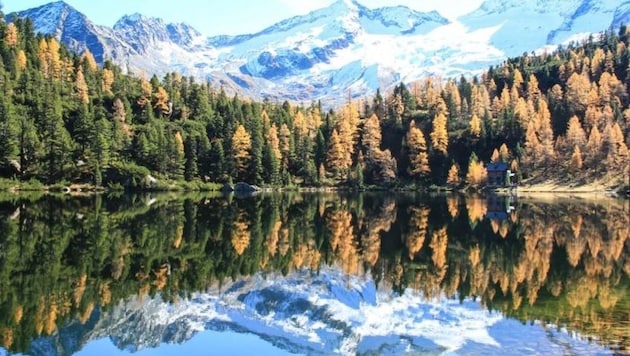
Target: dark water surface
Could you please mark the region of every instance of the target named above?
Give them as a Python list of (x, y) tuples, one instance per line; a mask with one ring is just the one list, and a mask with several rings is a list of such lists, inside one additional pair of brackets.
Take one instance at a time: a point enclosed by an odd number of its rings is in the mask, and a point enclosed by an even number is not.
[(394, 194), (313, 194), (285, 193), (242, 198), (204, 195), (165, 194), (134, 196), (0, 196), (0, 353), (45, 355), (178, 354), (381, 354), (622, 354), (630, 352), (630, 202), (608, 198), (521, 198), (496, 196), (438, 196)]

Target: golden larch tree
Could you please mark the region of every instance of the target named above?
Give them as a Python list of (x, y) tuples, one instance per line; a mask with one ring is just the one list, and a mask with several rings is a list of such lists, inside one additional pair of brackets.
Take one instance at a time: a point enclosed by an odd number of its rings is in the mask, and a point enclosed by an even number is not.
[(595, 125), (591, 130), (586, 146), (586, 154), (585, 158), (588, 165), (595, 164), (600, 160), (602, 153), (603, 140), (599, 130)]
[(576, 73), (572, 73), (567, 82), (566, 96), (566, 100), (568, 104), (570, 109), (574, 112), (583, 112), (586, 108), (588, 104), (589, 100), (589, 93), (591, 88), (591, 84), (589, 78), (584, 75)]
[(330, 140), (329, 147), (327, 153), (327, 158), (326, 162), (329, 169), (342, 178), (347, 174), (347, 171), (350, 166), (347, 161), (345, 151), (338, 134), (336, 129), (333, 129)]
[(89, 89), (82, 71), (80, 66), (77, 71), (75, 82), (76, 93), (77, 97), (81, 103), (85, 104), (89, 104)]
[(239, 124), (236, 129), (233, 135), (232, 140), (232, 146), (236, 169), (239, 174), (245, 173), (248, 169), (251, 156), (251, 137), (242, 124)]
[(169, 115), (170, 111), (169, 96), (165, 89), (161, 86), (159, 86), (155, 94), (155, 101), (154, 108), (159, 111), (162, 115)]
[(426, 141), (424, 135), (420, 129), (415, 126), (415, 122), (411, 121), (409, 130), (407, 134), (407, 143), (409, 154), (410, 163), (409, 172), (412, 176), (421, 177), (427, 177), (430, 173), (430, 169)]
[(152, 87), (150, 82), (143, 77), (145, 76), (141, 76), (140, 80), (140, 84), (142, 93), (140, 97), (137, 102), (140, 107), (143, 108), (147, 105), (151, 103)]
[(16, 60), (16, 65), (19, 70), (23, 70), (26, 68), (27, 64), (27, 58), (25, 53), (24, 50), (20, 49), (18, 52)]
[(19, 38), (18, 37), (18, 30), (14, 23), (12, 22), (6, 26), (5, 33), (5, 41), (6, 45), (10, 47), (14, 47), (17, 46)]
[(458, 164), (453, 163), (450, 168), (447, 175), (447, 184), (452, 186), (456, 186), (458, 185), (460, 180), (459, 175), (459, 169), (457, 165)]
[(493, 163), (498, 163), (500, 160), (500, 156), (499, 151), (495, 148), (491, 156), (490, 161)]
[(448, 143), (447, 120), (445, 114), (439, 114), (434, 117), (433, 123), (433, 130), (430, 135), (433, 149), (443, 154), (443, 155), (447, 155), (448, 151)]
[(466, 177), (466, 182), (471, 185), (478, 187), (484, 184), (487, 178), (487, 172), (482, 161), (481, 163), (473, 152), (470, 157), (469, 162), (468, 171)]
[(582, 168), (583, 164), (581, 151), (578, 145), (575, 145), (571, 156), (570, 165), (570, 169), (575, 172), (580, 170)]
[(574, 115), (569, 120), (567, 126), (567, 130), (566, 134), (567, 144), (572, 147), (577, 145), (582, 148), (586, 145), (586, 135), (581, 123), (578, 117)]
[(501, 162), (508, 162), (509, 160), (511, 155), (509, 149), (505, 143), (504, 143), (500, 146), (499, 151), (499, 158)]
[(48, 48), (48, 44), (45, 39), (42, 38), (39, 43), (38, 48), (38, 55), (40, 63), (40, 68), (41, 72), (46, 79), (50, 79), (49, 62), (49, 58), (50, 56)]
[(380, 150), (380, 146), (382, 137), (381, 132), (380, 123), (376, 114), (372, 114), (370, 117), (363, 122), (362, 139), (362, 143), (366, 149), (366, 153), (368, 160), (374, 151)]
[(267, 134), (267, 140), (272, 152), (276, 158), (280, 161), (282, 159), (282, 155), (280, 149), (280, 140), (279, 140), (277, 127), (274, 122), (271, 126)]
[(103, 91), (107, 94), (112, 94), (112, 91), (111, 91), (114, 80), (114, 72), (108, 68), (104, 68), (102, 72), (102, 87)]
[(473, 137), (478, 138), (480, 137), (481, 133), (481, 121), (478, 116), (477, 114), (473, 114), (471, 117), (469, 124), (470, 133)]
[(81, 56), (81, 60), (85, 63), (87, 67), (91, 72), (95, 72), (97, 69), (97, 64), (95, 59), (93, 55), (90, 50), (86, 48), (82, 55)]
[(61, 79), (62, 62), (60, 54), (60, 50), (61, 46), (59, 42), (54, 38), (50, 38), (48, 41), (48, 46), (49, 56), (48, 54), (49, 63), (50, 77), (57, 79)]
[(281, 161), (284, 167), (287, 168), (289, 164), (289, 158), (291, 147), (291, 133), (287, 125), (284, 122), (280, 127), (279, 136), (279, 140), (281, 155)]

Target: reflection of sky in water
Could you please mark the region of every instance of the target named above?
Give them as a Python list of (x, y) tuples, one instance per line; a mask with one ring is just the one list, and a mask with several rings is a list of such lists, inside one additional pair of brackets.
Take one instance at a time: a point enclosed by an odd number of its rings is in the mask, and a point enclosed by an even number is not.
[[(165, 304), (158, 299), (132, 300), (115, 308), (102, 322), (109, 328), (95, 331), (78, 355), (241, 355), (245, 354), (272, 355), (292, 353), (307, 354), (400, 354), (404, 352), (458, 355), (493, 354), (497, 355), (610, 354), (606, 349), (572, 336), (561, 330), (546, 328), (537, 323), (522, 323), (485, 310), (479, 303), (471, 300), (460, 301), (446, 298), (436, 301), (427, 301), (415, 292), (409, 291), (400, 296), (388, 292), (376, 291), (372, 279), (343, 276), (338, 270), (331, 269), (314, 276), (304, 273), (295, 273), (285, 277), (264, 278), (256, 276), (223, 288), (221, 292), (194, 294), (191, 299), (173, 304)], [(112, 325), (119, 324), (121, 316), (135, 320), (142, 319), (143, 326), (153, 331), (138, 331), (138, 351), (132, 352), (134, 345), (119, 345), (127, 350), (118, 349), (108, 336), (118, 331)], [(190, 335), (182, 344), (147, 342), (147, 335), (163, 341), (173, 334)], [(122, 335), (113, 335), (114, 339), (120, 339)]]

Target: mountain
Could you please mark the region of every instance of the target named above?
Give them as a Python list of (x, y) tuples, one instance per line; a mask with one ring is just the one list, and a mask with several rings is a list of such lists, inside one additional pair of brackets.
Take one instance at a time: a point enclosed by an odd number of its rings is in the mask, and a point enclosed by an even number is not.
[(81, 53), (88, 47), (99, 64), (106, 59), (111, 59), (121, 64), (133, 51), (128, 44), (119, 37), (113, 29), (95, 24), (84, 15), (62, 1), (57, 1), (32, 9), (10, 14), (6, 17), (10, 20), (15, 17), (29, 18), (33, 21), (34, 32), (53, 35), (72, 50)]
[(457, 19), (448, 20), (436, 12), (418, 12), (403, 6), (370, 9), (353, 0), (338, 0), (329, 6), (304, 15), (287, 19), (256, 33), (233, 36), (206, 37), (187, 24), (173, 24), (138, 14), (124, 16), (111, 28), (96, 25), (75, 9), (61, 1), (8, 15), (32, 18), (37, 31), (54, 35), (77, 52), (89, 48), (99, 62), (109, 58), (130, 71), (163, 74), (174, 70), (254, 98), (264, 97), (302, 101), (321, 99), (334, 102), (349, 95), (361, 96), (374, 92), (377, 88), (386, 89), (400, 82), (410, 82), (428, 75), (452, 77), (477, 73), (509, 57), (578, 39), (623, 23), (630, 18), (630, 1), (608, 0), (485, 0), (478, 9)]
[[(259, 274), (224, 284), (219, 288), (192, 294), (190, 298), (167, 304), (159, 298), (132, 298), (106, 311), (97, 310), (85, 324), (74, 322), (62, 328), (54, 336), (35, 340), (29, 352), (36, 355), (69, 355), (89, 346), (93, 342), (98, 342), (100, 353), (105, 353), (102, 340), (110, 339), (117, 349), (133, 352), (169, 345), (186, 343), (196, 335), (208, 331), (216, 331), (220, 335), (230, 333), (256, 335), (264, 342), (288, 353), (315, 355), (348, 354), (360, 355), (433, 354), (451, 353), (458, 354), (487, 354), (528, 353), (534, 349), (543, 354), (575, 353), (604, 354), (604, 349), (567, 333), (503, 318), (499, 313), (486, 311), (478, 302), (440, 297), (430, 300), (425, 299), (420, 293), (409, 290), (400, 295), (385, 286), (376, 287), (374, 280), (368, 277), (353, 277), (346, 275), (337, 267), (325, 267), (316, 274), (306, 271), (293, 272), (287, 276)], [(203, 350), (193, 349), (197, 355), (221, 344), (206, 341)], [(252, 344), (249, 351), (253, 351), (260, 345)]]

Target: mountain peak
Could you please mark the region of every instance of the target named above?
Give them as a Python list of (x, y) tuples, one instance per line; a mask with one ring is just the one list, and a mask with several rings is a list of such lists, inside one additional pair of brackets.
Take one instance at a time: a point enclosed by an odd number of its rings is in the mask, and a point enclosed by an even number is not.
[(350, 10), (356, 10), (361, 7), (364, 7), (355, 0), (337, 0), (328, 7), (340, 8), (344, 8)]

